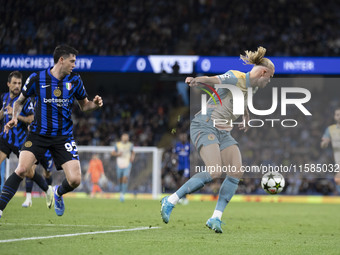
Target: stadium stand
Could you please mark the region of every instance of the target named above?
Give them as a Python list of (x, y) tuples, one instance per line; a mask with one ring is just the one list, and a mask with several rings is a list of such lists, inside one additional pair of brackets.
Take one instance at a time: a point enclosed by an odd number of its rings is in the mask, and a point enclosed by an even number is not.
[[(160, 54), (236, 55), (246, 49), (255, 49), (259, 44), (271, 50), (269, 54), (277, 56), (333, 56), (339, 54), (340, 36), (338, 29), (339, 23), (339, 6), (336, 1), (307, 0), (297, 1), (289, 1), (285, 0), (265, 2), (258, 0), (245, 0), (241, 6), (236, 0), (200, 0), (182, 1), (148, 0), (144, 1), (130, 0), (127, 5), (125, 0), (110, 1), (100, 0), (95, 2), (75, 0), (71, 2), (67, 1), (17, 0), (19, 1), (5, 1), (0, 11), (0, 53), (39, 54), (51, 54), (56, 44), (67, 43), (78, 49), (82, 54), (93, 55), (137, 55)], [(53, 33), (49, 30), (53, 26)]]
[[(130, 0), (127, 5), (125, 0), (110, 1), (100, 0), (95, 2), (75, 0), (71, 2), (67, 1), (18, 0), (3, 2), (3, 6), (0, 10), (0, 54), (50, 54), (57, 44), (68, 43), (86, 55), (133, 55), (166, 54), (229, 55), (235, 56), (246, 49), (254, 49), (260, 44), (270, 50), (270, 56), (338, 56), (340, 47), (340, 33), (338, 28), (340, 20), (339, 6), (336, 1), (306, 0), (292, 2), (287, 0), (265, 2), (258, 0), (244, 0), (248, 3), (242, 6), (235, 0), (196, 0), (184, 1), (148, 0), (144, 1)], [(174, 126), (170, 125), (170, 112), (177, 109), (180, 105), (177, 94), (156, 98), (148, 94), (141, 94), (137, 96), (120, 95), (108, 95), (104, 98), (105, 108), (88, 117), (75, 107), (75, 136), (79, 145), (111, 145), (123, 131), (128, 130), (132, 141), (136, 146), (153, 146), (159, 144), (164, 134), (168, 134)], [(321, 114), (314, 110), (313, 120), (302, 121), (296, 129), (290, 131), (265, 128), (260, 131), (255, 129), (243, 136), (236, 130), (232, 131), (236, 139), (241, 141), (244, 164), (251, 165), (267, 162), (281, 164), (312, 162), (333, 162), (331, 150), (321, 151), (318, 146), (325, 126), (332, 123), (332, 111), (337, 103), (336, 99), (331, 101), (325, 95), (320, 100), (311, 102), (310, 109), (320, 109), (325, 104), (329, 105), (329, 109)], [(291, 194), (333, 194), (333, 187), (331, 179), (318, 179), (299, 175), (287, 177), (286, 193)], [(163, 170), (163, 182), (166, 191), (173, 191), (174, 187), (171, 177), (171, 149), (164, 153)], [(255, 193), (262, 192), (257, 179), (245, 179), (238, 191), (242, 193)], [(176, 128), (178, 132), (188, 132), (189, 116), (184, 116)]]

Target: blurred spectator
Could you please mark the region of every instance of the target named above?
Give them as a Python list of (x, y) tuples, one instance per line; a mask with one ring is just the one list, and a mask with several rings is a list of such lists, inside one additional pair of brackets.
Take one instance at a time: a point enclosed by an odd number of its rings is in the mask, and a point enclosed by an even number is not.
[(105, 107), (101, 110), (99, 110), (93, 114), (85, 114), (79, 110), (79, 107), (75, 106), (73, 113), (76, 117), (74, 133), (79, 145), (112, 145), (120, 136), (127, 129), (131, 140), (135, 146), (153, 146), (159, 142), (164, 132), (168, 131), (169, 108), (173, 107), (171, 95), (167, 95), (162, 98), (155, 99), (152, 95), (139, 94), (141, 95), (133, 95), (119, 96), (109, 95), (103, 98), (105, 101)]
[(145, 0), (87, 1), (17, 0), (15, 1), (4, 1), (0, 10), (0, 53), (37, 54), (49, 54), (55, 45), (66, 43), (78, 49), (82, 54), (95, 55), (133, 55), (164, 54), (237, 55), (245, 49), (254, 49), (260, 45), (266, 47), (272, 56), (338, 56), (340, 49), (340, 33), (338, 28), (340, 21), (340, 6), (337, 1), (307, 0), (280, 0), (276, 1), (246, 0), (242, 1), (230, 0), (197, 0), (183, 1)]

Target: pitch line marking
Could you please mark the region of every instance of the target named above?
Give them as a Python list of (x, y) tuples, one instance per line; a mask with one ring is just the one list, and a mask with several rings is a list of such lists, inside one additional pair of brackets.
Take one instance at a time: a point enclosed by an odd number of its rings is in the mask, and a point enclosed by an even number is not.
[(127, 227), (125, 226), (109, 226), (91, 225), (78, 225), (60, 224), (36, 224), (18, 223), (0, 223), (0, 225), (12, 225), (29, 226), (36, 226), (59, 227), (57, 226), (66, 227), (114, 227), (118, 228), (123, 227)]
[(113, 233), (122, 232), (135, 231), (151, 229), (157, 229), (161, 227), (140, 227), (138, 228), (128, 229), (112, 230), (102, 231), (90, 232), (78, 233), (68, 234), (49, 236), (31, 237), (27, 238), (11, 239), (4, 240), (0, 240), (0, 243), (5, 243), (22, 241), (35, 240), (47, 239), (65, 237), (69, 237), (87, 235), (91, 235), (100, 234)]

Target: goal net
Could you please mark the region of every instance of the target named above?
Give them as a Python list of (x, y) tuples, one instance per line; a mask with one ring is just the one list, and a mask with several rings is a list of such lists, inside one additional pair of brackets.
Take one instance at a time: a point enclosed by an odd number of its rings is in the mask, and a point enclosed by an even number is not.
[[(161, 194), (161, 161), (163, 150), (156, 147), (134, 147), (134, 151), (136, 155), (130, 172), (130, 176), (128, 184), (128, 193), (151, 193), (153, 199), (158, 199)], [(82, 184), (74, 191), (79, 192), (85, 192), (89, 193), (91, 190), (91, 185), (89, 181), (84, 178), (89, 166), (89, 162), (94, 154), (97, 154), (103, 164), (105, 174), (108, 180), (102, 185), (101, 185), (104, 192), (119, 192), (119, 181), (117, 180), (116, 169), (116, 158), (110, 155), (114, 147), (110, 146), (78, 146), (79, 155), (82, 172)], [(6, 161), (6, 178), (14, 171), (18, 164), (18, 160), (16, 156), (12, 154), (9, 160)], [(52, 173), (53, 177), (53, 185), (61, 182), (65, 178), (64, 171), (57, 171), (54, 169)], [(20, 185), (20, 190), (24, 190), (25, 186), (24, 182)], [(41, 166), (38, 166), (37, 170), (40, 174), (42, 171)], [(39, 190), (34, 184), (34, 190)]]

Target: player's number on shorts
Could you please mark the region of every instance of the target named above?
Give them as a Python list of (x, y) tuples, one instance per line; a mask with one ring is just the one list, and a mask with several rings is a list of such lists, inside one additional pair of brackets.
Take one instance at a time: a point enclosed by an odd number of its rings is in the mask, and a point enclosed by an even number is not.
[(78, 150), (75, 142), (74, 141), (71, 143), (65, 143), (65, 147), (68, 152), (74, 151), (77, 152)]

